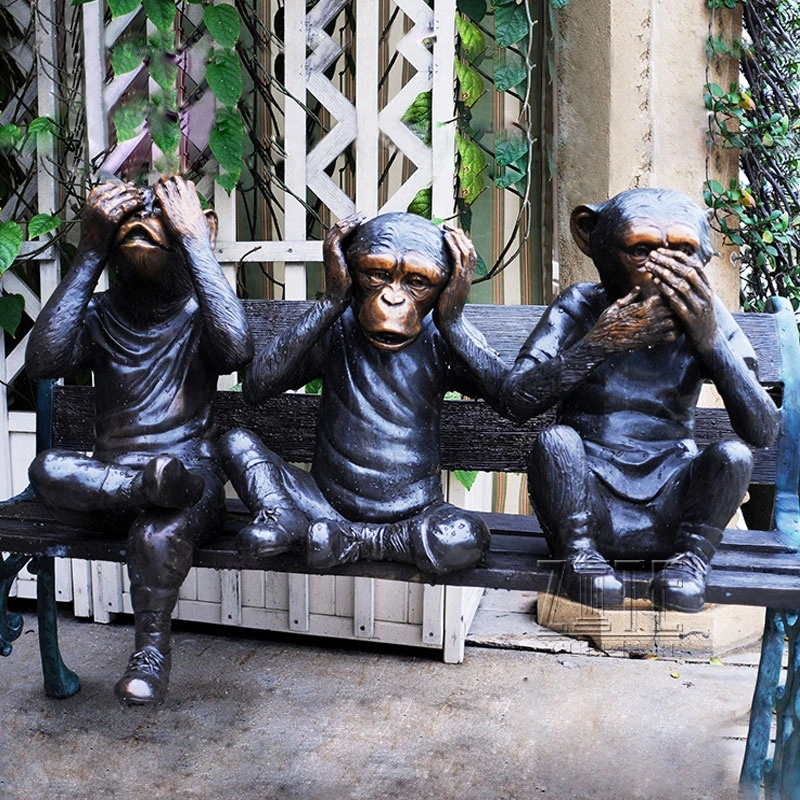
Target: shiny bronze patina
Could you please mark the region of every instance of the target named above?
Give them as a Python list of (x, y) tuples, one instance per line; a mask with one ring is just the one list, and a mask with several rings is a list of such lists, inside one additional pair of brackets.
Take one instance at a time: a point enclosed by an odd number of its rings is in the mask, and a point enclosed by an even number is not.
[(489, 532), (480, 517), (443, 502), (439, 461), (439, 425), (444, 394), (450, 388), (494, 403), (506, 368), (462, 316), (476, 259), (472, 244), (461, 231), (440, 228), (417, 216), (399, 213), (380, 216), (368, 221), (357, 215), (333, 225), (324, 242), (326, 294), (295, 326), (278, 334), (255, 358), (242, 385), (245, 399), (254, 403), (322, 377), (322, 395), (315, 456), (310, 474), (282, 461), (248, 431), (235, 430), (222, 438), (224, 464), (235, 488), (254, 514), (254, 521), (239, 532), (239, 551), (263, 557), (305, 546), (309, 565), (320, 569), (361, 558), (412, 562), (424, 570), (439, 573), (475, 565), (489, 545)]
[[(32, 487), (57, 516), (77, 525), (118, 532), (120, 525), (129, 529), (128, 566), (136, 628), (136, 648), (115, 693), (131, 704), (157, 703), (165, 698), (170, 666), (170, 618), (181, 585), (191, 565), (193, 548), (216, 530), (224, 504), (223, 477), (219, 467), (212, 406), (218, 376), (244, 366), (252, 356), (252, 343), (242, 309), (213, 255), (217, 216), (202, 210), (193, 183), (174, 176), (145, 189), (116, 181), (96, 187), (87, 200), (81, 238), (72, 266), (41, 313), (31, 333), (27, 351), (27, 372), (33, 378), (57, 378), (90, 367), (95, 378), (95, 448), (90, 457), (59, 449), (39, 453), (29, 470)], [(105, 266), (112, 272), (111, 287), (107, 292), (93, 293)]]
[(694, 413), (703, 380), (715, 383), (739, 437), (754, 447), (770, 445), (779, 429), (778, 410), (757, 381), (755, 353), (731, 315), (713, 294), (704, 267), (712, 255), (708, 222), (703, 211), (682, 194), (662, 189), (629, 190), (597, 206), (579, 206), (572, 214), (571, 229), (578, 246), (595, 261), (601, 283), (570, 286), (552, 303), (522, 348), (502, 391), (509, 415), (521, 421), (557, 404), (557, 425), (542, 432), (529, 461), (529, 495), (555, 556), (564, 559), (563, 589), (573, 597), (597, 605), (619, 605), (624, 597), (623, 585), (606, 559), (667, 560), (651, 584), (651, 600), (660, 607), (689, 612), (703, 608), (708, 564), (747, 489), (752, 461), (750, 450), (740, 441), (717, 442), (700, 453), (694, 439)]

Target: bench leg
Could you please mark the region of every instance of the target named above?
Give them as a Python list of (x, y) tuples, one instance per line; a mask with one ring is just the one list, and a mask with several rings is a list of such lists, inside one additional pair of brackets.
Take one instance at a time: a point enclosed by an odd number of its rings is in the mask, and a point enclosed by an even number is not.
[(8, 598), (11, 587), (17, 575), (27, 562), (30, 557), (12, 554), (6, 557), (0, 556), (0, 655), (9, 656), (12, 651), (12, 644), (21, 634), (23, 627), (23, 619), (21, 615), (8, 612)]
[[(800, 652), (797, 647), (800, 633), (800, 612), (768, 609), (757, 681), (753, 700), (745, 758), (740, 779), (743, 788), (749, 797), (758, 798), (762, 780), (768, 797), (774, 800), (800, 800)], [(774, 710), (776, 717), (776, 738), (773, 759), (767, 759)], [(785, 643), (788, 643), (787, 678), (784, 686), (779, 685), (781, 674)]]
[(41, 557), (32, 560), (29, 570), (37, 575), (37, 603), (39, 642), (44, 682), (45, 693), (50, 697), (61, 699), (66, 698), (76, 693), (80, 687), (78, 676), (64, 665), (59, 649), (58, 642), (55, 590), (54, 559), (50, 557)]

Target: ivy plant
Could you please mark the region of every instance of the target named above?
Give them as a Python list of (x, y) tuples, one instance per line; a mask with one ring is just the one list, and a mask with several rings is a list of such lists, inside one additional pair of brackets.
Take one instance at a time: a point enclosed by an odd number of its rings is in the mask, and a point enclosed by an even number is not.
[[(19, 256), (23, 243), (26, 239), (32, 242), (56, 229), (60, 224), (60, 217), (51, 214), (40, 213), (32, 216), (25, 225), (13, 219), (0, 221), (0, 276), (10, 269)], [(36, 117), (23, 129), (12, 123), (0, 125), (0, 152), (8, 154), (16, 151), (31, 154), (42, 144), (49, 141), (57, 130), (54, 121), (48, 117)], [(21, 321), (24, 308), (24, 298), (21, 294), (0, 292), (0, 328), (14, 336)]]
[[(705, 104), (710, 113), (710, 147), (738, 151), (740, 173), (725, 185), (711, 178), (705, 182), (704, 193), (706, 204), (712, 209), (714, 224), (728, 242), (738, 247), (741, 260), (741, 298), (744, 309), (761, 311), (767, 298), (775, 294), (789, 298), (796, 310), (800, 308), (800, 121), (800, 44), (800, 4), (794, 2), (775, 3), (767, 0), (707, 0), (712, 12), (712, 24), (706, 47), (710, 65), (719, 59), (735, 59), (740, 65), (740, 79), (726, 86), (710, 81), (705, 86)], [(744, 37), (732, 41), (716, 33), (715, 18), (738, 6), (742, 8)]]
[[(115, 77), (145, 66), (158, 89), (146, 98), (134, 96), (115, 112), (114, 121), (118, 142), (136, 137), (144, 127), (155, 144), (164, 155), (164, 163), (159, 165), (165, 171), (178, 171), (181, 134), (181, 110), (177, 89), (179, 48), (176, 42), (174, 27), (177, 6), (174, 0), (107, 0), (113, 18), (141, 9), (157, 31), (145, 40), (131, 39), (122, 41), (110, 51), (110, 60)], [(242, 68), (236, 49), (241, 29), (241, 19), (234, 5), (214, 4), (208, 0), (188, 0), (203, 7), (203, 22), (214, 43), (205, 63), (205, 80), (217, 103), (216, 115), (209, 139), (209, 147), (219, 166), (217, 181), (229, 194), (236, 185), (242, 170), (244, 127), (237, 105), (243, 91)], [(94, 2), (100, 0), (75, 0), (75, 2)]]

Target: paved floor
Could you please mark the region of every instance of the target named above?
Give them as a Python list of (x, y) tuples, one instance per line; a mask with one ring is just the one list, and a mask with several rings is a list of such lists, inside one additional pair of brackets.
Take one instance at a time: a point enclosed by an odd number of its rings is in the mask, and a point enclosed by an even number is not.
[(82, 690), (67, 701), (50, 700), (42, 694), (34, 616), (26, 611), (25, 628), (10, 658), (0, 660), (4, 690), (0, 695), (0, 799), (9, 800), (92, 798), (233, 798), (237, 800), (321, 800), (391, 798), (451, 798), (458, 800), (527, 800), (531, 798), (613, 800), (724, 800), (735, 797), (748, 709), (755, 679), (754, 654), (726, 658), (724, 665), (606, 657), (589, 652), (549, 653), (469, 646), (464, 664), (452, 667), (423, 652), (364, 647), (179, 626), (174, 637), (173, 676), (169, 700), (157, 709), (130, 709), (117, 704), (111, 690), (132, 646), (132, 630), (128, 624), (99, 625), (63, 617), (60, 632), (65, 661), (82, 676)]

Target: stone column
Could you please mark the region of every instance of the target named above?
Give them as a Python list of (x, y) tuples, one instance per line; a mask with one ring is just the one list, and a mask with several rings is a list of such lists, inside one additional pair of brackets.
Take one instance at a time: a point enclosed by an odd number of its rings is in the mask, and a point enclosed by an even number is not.
[[(709, 160), (707, 145), (708, 115), (703, 102), (704, 86), (710, 79), (725, 86), (736, 77), (736, 65), (727, 65), (728, 75), (707, 74), (706, 40), (709, 34), (710, 12), (704, 3), (671, 4), (662, 0), (573, 0), (557, 14), (557, 128), (556, 135), (558, 246), (561, 287), (578, 281), (597, 279), (590, 261), (573, 245), (569, 232), (569, 215), (573, 207), (583, 202), (598, 202), (628, 188), (658, 186), (682, 191), (703, 206), (702, 188), (707, 175), (724, 183), (737, 173), (736, 153), (713, 153)], [(731, 308), (738, 304), (738, 272), (727, 251), (709, 267), (715, 290)], [(734, 12), (727, 12), (726, 21), (734, 31), (740, 23)], [(722, 251), (719, 237), (714, 246)]]

